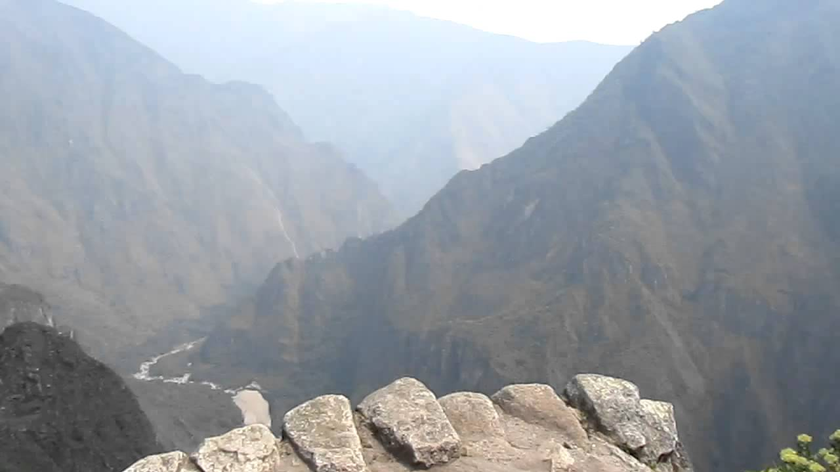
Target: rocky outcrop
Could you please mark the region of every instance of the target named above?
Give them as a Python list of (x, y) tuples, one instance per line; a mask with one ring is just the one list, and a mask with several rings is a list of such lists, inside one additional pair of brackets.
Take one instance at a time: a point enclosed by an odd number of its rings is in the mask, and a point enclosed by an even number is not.
[(575, 412), (564, 403), (550, 386), (537, 384), (528, 385), (512, 385), (504, 388), (493, 396), (493, 400), (506, 412), (527, 422), (539, 425), (562, 432), (570, 440), (574, 442), (581, 442), (586, 440), (586, 434), (579, 421)]
[(367, 470), (362, 454), (362, 448), (355, 424), (350, 402), (346, 397), (335, 395), (327, 395), (309, 401), (290, 411), (285, 415), (283, 431), (303, 459), (317, 472), (363, 472)]
[(461, 438), (504, 439), (504, 431), (498, 414), (491, 400), (482, 394), (467, 392), (461, 392), (448, 395), (440, 399), (439, 403), (458, 434)]
[[(463, 392), (450, 394), (439, 399), (422, 383), (412, 378), (403, 378), (371, 394), (360, 403), (354, 414), (348, 399), (337, 395), (322, 396), (294, 408), (285, 415), (282, 439), (276, 439), (264, 425), (254, 425), (235, 430), (221, 437), (207, 439), (189, 461), (183, 452), (145, 458), (125, 472), (306, 472), (400, 472), (428, 468), (448, 472), (647, 472), (651, 471), (678, 472), (692, 470), (687, 458), (682, 453), (671, 404), (641, 400), (634, 384), (601, 376), (582, 375), (575, 378), (565, 390), (567, 398), (559, 397), (551, 386), (536, 384), (507, 386), (489, 398), (483, 394)], [(659, 454), (653, 462), (644, 463), (647, 456), (628, 450), (628, 436), (647, 454)]]
[(194, 463), (204, 472), (274, 472), (278, 470), (280, 457), (276, 439), (266, 426), (255, 424), (232, 431), (222, 436), (205, 440), (191, 457)]
[(583, 412), (598, 431), (606, 435), (618, 446), (649, 465), (665, 462), (675, 455), (679, 441), (673, 405), (662, 402), (641, 399), (638, 387), (628, 381), (592, 374), (576, 375), (567, 386), (564, 393), (571, 405)]
[(364, 399), (358, 407), (358, 411), (374, 430), (389, 450), (399, 457), (403, 457), (412, 463), (426, 467), (444, 464), (458, 457), (460, 453), (461, 440), (437, 401), (435, 395), (423, 384), (415, 379), (403, 378), (373, 393)]
[(147, 457), (139, 461), (126, 470), (125, 472), (201, 472), (190, 459), (188, 455), (179, 451)]
[(0, 472), (120, 472), (140, 458), (160, 451), (152, 426), (134, 396), (120, 376), (105, 365), (90, 357), (71, 338), (59, 334), (55, 329), (33, 322), (12, 324), (0, 333)]

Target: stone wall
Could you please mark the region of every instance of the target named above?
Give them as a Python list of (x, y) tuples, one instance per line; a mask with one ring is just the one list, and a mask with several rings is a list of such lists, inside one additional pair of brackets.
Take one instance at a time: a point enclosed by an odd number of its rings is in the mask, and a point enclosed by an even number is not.
[(204, 441), (191, 455), (180, 452), (148, 457), (131, 466), (126, 472), (306, 472), (393, 472), (435, 468), (443, 472), (650, 472), (692, 472), (692, 466), (681, 446), (671, 404), (641, 399), (637, 386), (625, 381), (597, 375), (577, 375), (560, 396), (547, 384), (509, 385), (491, 397), (476, 393), (455, 393), (439, 399), (422, 383), (412, 378), (401, 379), (367, 396), (354, 410), (346, 397), (335, 395), (320, 396), (289, 411), (284, 418), (282, 438), (277, 438), (264, 425), (250, 425)]

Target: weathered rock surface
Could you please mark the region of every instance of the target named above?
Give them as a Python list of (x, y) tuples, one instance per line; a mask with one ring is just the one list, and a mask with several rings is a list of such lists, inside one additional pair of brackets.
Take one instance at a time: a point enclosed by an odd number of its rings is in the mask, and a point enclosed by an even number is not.
[(490, 461), (505, 460), (515, 454), (515, 451), (507, 440), (504, 425), (495, 405), (486, 395), (475, 393), (462, 392), (450, 394), (438, 400), (451, 423), (462, 440), (462, 455), (472, 457), (480, 457)]
[(550, 465), (550, 472), (569, 472), (574, 465), (576, 461), (568, 451), (562, 448), (556, 450), (548, 460)]
[(650, 451), (657, 459), (663, 455), (673, 454), (679, 441), (674, 408), (672, 404), (665, 402), (642, 399), (640, 403), (643, 416), (647, 424), (647, 428), (645, 432), (648, 445), (646, 449)]
[(417, 380), (409, 378), (403, 378), (371, 394), (360, 403), (358, 410), (371, 425), (389, 450), (415, 464), (426, 467), (444, 464), (459, 457), (461, 444), (461, 440), (437, 401), (435, 395), (423, 384)]
[[(584, 459), (575, 464), (574, 472), (651, 472), (651, 466), (644, 464), (640, 461), (620, 448), (601, 437), (595, 436), (590, 443), (588, 451)], [(666, 472), (671, 464), (663, 463), (656, 466), (658, 472)]]
[(337, 395), (326, 395), (305, 403), (288, 412), (284, 419), (284, 432), (304, 460), (317, 472), (362, 472), (367, 470), (362, 454), (362, 448), (356, 428), (350, 403), (346, 397)]
[(150, 456), (139, 461), (127, 469), (125, 472), (201, 472), (191, 461), (188, 455), (179, 451), (169, 453)]
[(266, 426), (257, 424), (234, 430), (222, 436), (206, 439), (191, 457), (203, 472), (278, 472), (280, 459), (276, 438)]
[[(491, 398), (479, 393), (459, 392), (438, 399), (420, 381), (403, 378), (365, 398), (354, 413), (347, 398), (335, 394), (318, 397), (289, 411), (284, 418), (284, 440), (277, 440), (266, 427), (255, 425), (239, 429), (220, 437), (206, 440), (189, 462), (182, 452), (150, 457), (134, 465), (125, 472), (404, 472), (430, 467), (439, 472), (648, 472), (652, 469), (612, 435), (596, 431), (588, 435), (581, 422), (595, 419), (593, 406), (584, 414), (568, 404), (547, 385), (515, 385), (504, 388)], [(631, 384), (605, 377), (581, 376), (566, 389), (580, 398), (590, 392), (624, 393), (636, 401), (625, 401), (626, 413), (614, 402), (599, 410), (621, 419), (623, 429), (645, 435), (645, 447), (652, 450), (674, 448), (654, 465), (659, 472), (690, 472), (692, 467), (678, 443), (672, 405), (665, 403), (638, 399), (638, 389)]]
[(572, 405), (585, 413), (597, 429), (608, 436), (620, 447), (626, 450), (647, 464), (657, 463), (674, 454), (679, 440), (672, 404), (641, 399), (638, 387), (630, 382), (599, 375), (585, 374), (576, 376), (567, 386), (564, 393)]
[(575, 442), (585, 441), (586, 435), (575, 412), (564, 403), (551, 386), (539, 384), (529, 384), (525, 385), (509, 385), (493, 395), (493, 399), (505, 412), (530, 423), (558, 430)]
[(483, 394), (464, 392), (451, 394), (439, 399), (439, 403), (456, 431), (463, 440), (476, 439), (504, 438), (505, 434), (498, 414), (491, 400)]

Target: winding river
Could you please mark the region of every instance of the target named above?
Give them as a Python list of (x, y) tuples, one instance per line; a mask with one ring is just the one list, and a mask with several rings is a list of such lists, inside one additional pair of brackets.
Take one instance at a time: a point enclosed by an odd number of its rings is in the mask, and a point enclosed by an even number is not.
[(158, 362), (168, 357), (192, 350), (207, 338), (202, 338), (178, 346), (167, 352), (151, 358), (141, 363), (137, 372), (132, 375), (135, 379), (146, 382), (160, 382), (169, 384), (188, 385), (201, 385), (216, 391), (222, 391), (232, 396), (232, 401), (241, 411), (244, 425), (255, 424), (262, 424), (271, 427), (270, 407), (262, 394), (262, 388), (255, 380), (246, 386), (237, 388), (226, 388), (211, 381), (196, 381), (191, 379), (191, 373), (187, 372), (180, 376), (173, 377), (157, 376), (151, 374), (151, 370)]

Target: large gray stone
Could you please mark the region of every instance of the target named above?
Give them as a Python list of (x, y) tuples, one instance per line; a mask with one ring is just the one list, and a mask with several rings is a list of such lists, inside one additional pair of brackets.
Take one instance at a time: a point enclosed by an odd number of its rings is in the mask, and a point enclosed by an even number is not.
[(447, 463), (459, 457), (461, 448), (461, 440), (437, 401), (433, 393), (417, 380), (409, 378), (403, 378), (373, 393), (364, 399), (357, 408), (361, 415), (374, 429), (386, 448), (394, 454), (419, 466), (428, 467)]
[(551, 386), (540, 384), (523, 384), (507, 386), (492, 396), (492, 400), (506, 413), (521, 419), (529, 423), (534, 424), (560, 432), (565, 438), (576, 444), (582, 444), (587, 440), (587, 435), (581, 424), (575, 411), (567, 406), (565, 402), (558, 396)]
[(678, 439), (673, 407), (666, 403), (641, 400), (638, 387), (627, 381), (594, 374), (582, 374), (575, 377), (567, 386), (564, 393), (572, 405), (586, 413), (599, 429), (620, 447), (628, 451), (647, 464), (652, 464), (672, 455), (676, 449)]
[(302, 458), (310, 464), (316, 472), (366, 472), (367, 468), (362, 455), (362, 448), (356, 428), (350, 403), (346, 397), (335, 395), (325, 395), (307, 402), (289, 411), (284, 418), (284, 432)]
[(279, 472), (280, 455), (277, 446), (277, 440), (268, 428), (263, 425), (256, 424), (234, 430), (222, 436), (206, 439), (192, 456), (193, 461), (205, 472)]
[(644, 431), (647, 441), (646, 450), (654, 457), (658, 459), (660, 456), (671, 454), (676, 450), (678, 441), (678, 434), (674, 408), (672, 404), (665, 402), (642, 399), (640, 403), (644, 421), (646, 427)]
[(128, 468), (123, 472), (201, 472), (190, 460), (188, 455), (179, 451), (169, 453), (150, 456), (140, 460)]
[(503, 439), (505, 434), (497, 412), (491, 400), (485, 395), (477, 393), (461, 392), (451, 394), (441, 398), (438, 401), (456, 431), (463, 440)]

